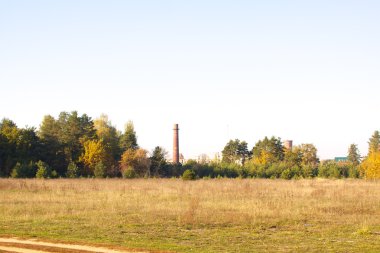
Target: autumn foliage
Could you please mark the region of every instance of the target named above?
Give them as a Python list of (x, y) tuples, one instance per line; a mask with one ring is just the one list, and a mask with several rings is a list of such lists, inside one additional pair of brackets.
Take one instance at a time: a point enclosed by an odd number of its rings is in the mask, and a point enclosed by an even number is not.
[(285, 148), (279, 137), (266, 137), (259, 141), (250, 149), (247, 142), (237, 139), (228, 141), (221, 153), (222, 157), (216, 155), (213, 160), (204, 154), (197, 159), (190, 159), (181, 164), (172, 164), (166, 159), (167, 153), (163, 148), (158, 146), (150, 153), (138, 145), (136, 132), (132, 120), (127, 123), (123, 132), (118, 131), (105, 114), (94, 120), (85, 114), (81, 115), (74, 111), (70, 113), (62, 111), (57, 118), (48, 115), (44, 117), (39, 129), (31, 128), (19, 128), (15, 123), (8, 119), (0, 120), (0, 177), (15, 177), (19, 178), (36, 177), (43, 178), (66, 177), (70, 178), (81, 177), (123, 177), (127, 178), (142, 177), (181, 177), (186, 170), (193, 172), (196, 178), (219, 178), (223, 177), (260, 178), (276, 178), (291, 179), (321, 177), (328, 178), (356, 178), (361, 177), (371, 179), (380, 178), (380, 132), (376, 130), (369, 140), (369, 151), (367, 157), (362, 157), (356, 144), (351, 144), (345, 161), (326, 160), (320, 161), (317, 154), (317, 148), (311, 143), (296, 145), (291, 148)]
[(365, 178), (370, 179), (380, 179), (380, 151), (376, 151), (369, 154), (369, 156), (363, 161), (361, 165), (361, 169), (364, 174)]
[(102, 140), (89, 140), (84, 143), (84, 152), (80, 158), (80, 161), (83, 162), (87, 174), (92, 175), (97, 165), (97, 164), (102, 163), (108, 168), (112, 166), (112, 158), (104, 145)]
[(150, 161), (147, 155), (149, 153), (145, 150), (143, 149), (127, 149), (123, 154), (121, 158), (120, 165), (121, 172), (123, 173), (129, 170), (133, 170), (136, 174), (136, 175), (140, 177), (149, 176), (150, 172), (149, 168), (150, 166)]

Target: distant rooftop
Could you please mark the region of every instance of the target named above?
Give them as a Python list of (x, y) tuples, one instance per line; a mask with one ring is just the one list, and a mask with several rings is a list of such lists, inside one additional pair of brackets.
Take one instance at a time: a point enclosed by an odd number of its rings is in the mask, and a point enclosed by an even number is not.
[(335, 157), (334, 160), (336, 162), (347, 162), (348, 161), (348, 157)]

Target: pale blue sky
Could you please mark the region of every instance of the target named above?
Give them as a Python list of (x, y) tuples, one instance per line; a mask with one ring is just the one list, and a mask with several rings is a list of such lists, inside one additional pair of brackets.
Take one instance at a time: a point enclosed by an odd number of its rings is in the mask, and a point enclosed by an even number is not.
[(12, 118), (21, 128), (26, 125), (38, 127), (44, 115), (50, 114), (56, 117), (60, 111), (77, 110), (94, 118), (105, 112), (116, 127), (122, 131), (125, 121), (134, 120), (140, 146), (150, 150), (159, 144), (171, 152), (173, 123), (180, 124), (180, 150), (188, 159), (202, 153), (211, 154), (222, 150), (229, 138), (237, 138), (247, 141), (251, 149), (255, 142), (267, 135), (293, 140), (295, 144), (312, 143), (316, 145), (321, 159), (346, 155), (349, 144), (358, 143), (362, 154), (366, 154), (368, 139), (374, 130), (380, 130), (380, 45), (380, 2), (361, 0), (277, 1), (273, 0), (257, 1), (240, 0), (228, 1), (182, 1), (178, 0), (166, 1), (111, 1), (78, 0), (72, 1), (34, 1), (0, 0), (0, 117)]

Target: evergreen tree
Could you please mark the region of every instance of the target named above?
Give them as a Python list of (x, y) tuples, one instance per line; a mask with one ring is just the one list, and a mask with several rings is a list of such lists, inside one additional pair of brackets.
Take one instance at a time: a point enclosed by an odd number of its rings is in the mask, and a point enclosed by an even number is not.
[(379, 151), (380, 143), (380, 135), (379, 131), (375, 131), (371, 138), (370, 139), (368, 143), (369, 143), (369, 154), (373, 152), (375, 152)]
[(66, 158), (64, 152), (64, 147), (63, 143), (59, 139), (61, 128), (57, 121), (51, 115), (46, 115), (43, 119), (38, 132), (39, 138), (40, 136), (42, 153), (41, 154), (42, 158), (41, 159), (57, 170), (58, 174), (64, 175), (67, 167), (66, 162), (67, 164)]
[(21, 128), (23, 129), (19, 129), (16, 145), (17, 160), (20, 161), (27, 163), (32, 162), (36, 162), (41, 159), (42, 152), (43, 152), (41, 143), (36, 133), (35, 128)]
[(78, 161), (80, 156), (83, 151), (83, 143), (88, 140), (94, 139), (95, 135), (95, 131), (93, 123), (91, 119), (85, 114), (79, 117), (77, 112), (75, 111), (69, 113), (65, 112), (61, 112), (58, 119), (58, 123), (60, 128), (58, 138), (60, 142), (64, 147), (64, 151), (66, 158), (67, 164), (71, 161)]
[(284, 161), (283, 160), (285, 156), (284, 148), (280, 138), (272, 137), (270, 139), (266, 137), (262, 140), (258, 141), (255, 145), (252, 150), (253, 157), (256, 162), (256, 163), (263, 164), (276, 162), (280, 161)]
[(42, 142), (42, 146), (44, 150), (42, 159), (50, 165), (57, 169), (57, 171), (61, 176), (65, 175), (68, 165), (71, 161), (78, 162), (81, 155), (84, 151), (83, 144), (88, 140), (96, 139), (96, 133), (92, 119), (85, 114), (78, 116), (78, 112), (74, 111), (70, 113), (64, 112), (60, 112), (58, 119), (56, 120), (50, 115), (44, 117), (38, 134), (40, 137)]
[(167, 162), (166, 157), (167, 152), (161, 147), (158, 146), (153, 150), (152, 155), (150, 158), (150, 170), (151, 176), (155, 176), (156, 177), (161, 176), (165, 176), (165, 170), (167, 166)]
[(251, 155), (251, 152), (248, 151), (247, 143), (245, 141), (241, 141), (238, 139), (234, 139), (236, 140), (231, 140), (227, 143), (222, 152), (222, 162), (229, 163), (237, 163), (235, 162), (241, 163), (243, 166), (245, 162)]
[(123, 135), (121, 136), (120, 141), (120, 146), (123, 152), (129, 149), (134, 149), (134, 150), (138, 149), (137, 138), (136, 133), (134, 129), (134, 125), (132, 121), (128, 121), (128, 122), (125, 127), (125, 131)]
[(351, 144), (348, 150), (348, 159), (352, 164), (356, 166), (359, 165), (360, 161), (360, 156), (358, 148), (356, 144)]

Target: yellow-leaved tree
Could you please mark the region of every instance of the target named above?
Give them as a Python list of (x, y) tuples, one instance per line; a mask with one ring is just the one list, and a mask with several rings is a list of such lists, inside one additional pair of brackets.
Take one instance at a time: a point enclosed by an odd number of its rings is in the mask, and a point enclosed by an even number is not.
[(372, 179), (380, 179), (380, 151), (374, 151), (370, 152), (367, 158), (362, 162), (361, 166), (360, 166), (362, 171), (364, 174), (365, 178)]
[(149, 153), (145, 150), (140, 148), (141, 149), (134, 150), (136, 149), (127, 149), (122, 155), (120, 163), (120, 168), (122, 173), (124, 177), (133, 177), (137, 176), (139, 177), (150, 176), (150, 171), (149, 169), (150, 165), (150, 161), (147, 155)]
[(380, 179), (380, 132), (376, 130), (369, 140), (368, 145), (369, 143), (369, 150), (367, 158), (364, 160), (360, 166), (361, 172), (364, 174), (365, 178), (372, 179)]
[(272, 154), (265, 150), (263, 150), (260, 154), (259, 156), (255, 156), (253, 159), (253, 163), (259, 165), (265, 165), (274, 159)]
[(108, 119), (108, 116), (104, 114), (103, 113), (100, 117), (94, 120), (94, 126), (96, 130), (96, 133), (99, 139), (102, 140), (103, 144), (114, 160), (114, 162), (120, 158), (121, 152), (119, 145), (120, 132), (116, 129)]
[[(105, 146), (101, 140), (89, 140), (84, 143), (84, 151), (80, 158), (80, 161), (83, 162), (86, 172), (86, 174), (91, 175), (93, 175), (95, 169), (98, 164), (102, 163), (106, 169), (109, 169), (112, 165), (112, 158), (108, 152)], [(106, 170), (105, 173), (107, 172)]]

